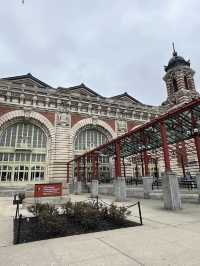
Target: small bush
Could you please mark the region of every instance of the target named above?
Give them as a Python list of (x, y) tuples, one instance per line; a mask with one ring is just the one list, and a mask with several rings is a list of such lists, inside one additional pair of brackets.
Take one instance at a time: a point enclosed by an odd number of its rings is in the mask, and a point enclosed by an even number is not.
[(108, 208), (108, 213), (107, 218), (111, 219), (111, 220), (117, 224), (122, 224), (125, 220), (127, 216), (131, 214), (130, 210), (129, 212), (126, 207), (118, 207), (113, 204)]
[(77, 202), (73, 203), (69, 201), (62, 207), (58, 209), (57, 207), (47, 204), (38, 204), (30, 206), (28, 209), (35, 217), (36, 221), (37, 221), (32, 230), (32, 234), (37, 236), (36, 238), (42, 239), (64, 235), (69, 234), (73, 231), (75, 233), (81, 233), (102, 230), (102, 228), (116, 228), (116, 224), (120, 226), (126, 223), (126, 219), (130, 212), (124, 207), (118, 207), (113, 204), (109, 206), (107, 206), (101, 203), (94, 202)]

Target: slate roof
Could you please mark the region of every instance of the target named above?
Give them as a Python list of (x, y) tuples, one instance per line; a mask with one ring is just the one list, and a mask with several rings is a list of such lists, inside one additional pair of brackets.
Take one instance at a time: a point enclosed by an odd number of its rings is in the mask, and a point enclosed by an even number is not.
[(64, 88), (66, 87), (58, 87), (58, 89), (57, 89), (59, 92), (64, 91), (74, 91), (80, 89), (84, 89), (89, 92), (89, 93), (95, 95), (93, 96), (104, 98), (104, 97), (97, 93), (93, 90), (88, 87), (83, 83), (79, 84), (81, 85), (78, 85), (70, 87)]
[(126, 97), (130, 99), (131, 101), (136, 103), (139, 104), (143, 105), (143, 103), (142, 103), (130, 95), (126, 92), (122, 94), (120, 94), (109, 98), (112, 99), (119, 99), (119, 100), (123, 98), (124, 97)]
[(2, 80), (8, 80), (12, 81), (24, 79), (30, 79), (37, 83), (43, 87), (47, 87), (52, 88), (51, 86), (38, 79), (35, 77), (30, 73), (28, 73), (28, 74), (16, 76), (10, 77), (2, 78)]

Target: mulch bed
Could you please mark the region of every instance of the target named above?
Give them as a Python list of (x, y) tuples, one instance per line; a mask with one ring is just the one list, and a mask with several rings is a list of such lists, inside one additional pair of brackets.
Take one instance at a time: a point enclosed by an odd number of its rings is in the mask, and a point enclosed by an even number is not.
[(83, 234), (87, 233), (103, 231), (116, 229), (130, 227), (134, 227), (140, 225), (140, 224), (132, 221), (126, 220), (121, 223), (116, 223), (112, 221), (100, 219), (94, 228), (89, 228), (89, 229), (71, 217), (67, 217), (66, 215), (60, 215), (56, 217), (56, 227), (54, 223), (47, 228), (44, 223), (41, 223), (38, 218), (39, 217), (22, 218), (20, 224), (20, 233), (19, 230), (19, 218), (14, 219), (14, 237), (13, 244), (24, 243), (53, 238), (68, 236)]

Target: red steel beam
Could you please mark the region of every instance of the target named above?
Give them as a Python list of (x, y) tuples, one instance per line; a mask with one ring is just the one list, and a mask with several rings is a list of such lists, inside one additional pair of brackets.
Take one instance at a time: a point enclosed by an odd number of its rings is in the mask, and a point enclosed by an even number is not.
[(141, 131), (147, 128), (155, 125), (163, 121), (168, 118), (173, 117), (173, 116), (191, 109), (192, 108), (198, 105), (200, 105), (200, 98), (198, 98), (186, 104), (181, 107), (175, 108), (172, 110), (154, 119), (149, 122), (145, 123), (145, 124), (140, 126), (136, 128), (131, 131), (124, 134), (115, 139), (111, 140), (111, 141), (104, 144), (92, 150), (81, 155), (77, 158), (70, 161), (69, 162), (75, 161), (76, 160), (82, 157), (83, 155), (90, 154), (94, 153), (95, 151), (99, 151), (111, 144), (115, 145), (116, 142), (126, 138), (132, 135), (137, 132)]

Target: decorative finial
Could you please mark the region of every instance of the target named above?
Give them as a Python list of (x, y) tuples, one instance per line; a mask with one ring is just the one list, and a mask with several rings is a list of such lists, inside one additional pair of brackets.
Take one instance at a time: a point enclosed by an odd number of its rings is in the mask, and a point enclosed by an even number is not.
[(174, 42), (172, 42), (173, 50), (173, 56), (177, 56), (177, 51), (176, 53)]

